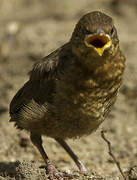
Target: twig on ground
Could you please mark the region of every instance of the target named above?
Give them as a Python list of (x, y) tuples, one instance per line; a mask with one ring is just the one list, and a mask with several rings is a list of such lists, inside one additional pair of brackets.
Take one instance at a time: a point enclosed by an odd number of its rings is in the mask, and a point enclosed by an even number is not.
[(122, 174), (123, 180), (126, 180), (126, 178), (120, 166), (120, 164), (116, 159), (113, 153), (112, 152), (111, 144), (109, 140), (108, 142), (108, 140), (105, 136), (106, 131), (102, 130), (101, 132), (101, 136), (106, 143), (107, 143), (108, 147), (108, 152), (109, 154), (112, 158), (117, 167), (120, 172), (121, 176)]

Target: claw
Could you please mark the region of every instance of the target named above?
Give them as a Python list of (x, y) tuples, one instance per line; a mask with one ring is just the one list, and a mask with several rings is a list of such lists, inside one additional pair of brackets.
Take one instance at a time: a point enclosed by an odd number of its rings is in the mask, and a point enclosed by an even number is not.
[(47, 171), (49, 175), (49, 179), (51, 180), (55, 180), (55, 179), (59, 180), (63, 180), (65, 178), (69, 179), (73, 179), (73, 176), (66, 173), (60, 172), (54, 167), (56, 166), (54, 166), (50, 163), (49, 165), (48, 163)]

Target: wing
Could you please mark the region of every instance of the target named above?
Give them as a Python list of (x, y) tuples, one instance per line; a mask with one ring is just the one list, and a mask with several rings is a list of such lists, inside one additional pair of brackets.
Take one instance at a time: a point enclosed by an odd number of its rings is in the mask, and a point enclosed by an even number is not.
[(66, 44), (52, 53), (46, 57), (45, 57), (39, 61), (35, 64), (34, 65), (33, 69), (30, 71), (29, 76), (30, 74), (30, 79), (32, 82), (35, 81), (51, 80), (52, 79), (57, 78), (58, 74), (63, 73), (67, 67), (70, 62), (69, 60), (68, 62), (68, 56), (72, 55), (71, 48), (69, 43)]
[(19, 90), (13, 98), (10, 104), (10, 109), (9, 107), (10, 111), (9, 109), (10, 117), (11, 117), (10, 121), (18, 121), (19, 117), (23, 116), (22, 115), (21, 110), (32, 100), (32, 96), (31, 89), (32, 85), (30, 81), (27, 81), (21, 89), (19, 89)]
[(18, 121), (14, 118), (17, 117), (14, 115), (20, 115), (21, 117), (21, 110), (24, 109), (24, 111), (29, 112), (31, 107), (32, 112), (33, 111), (37, 109), (36, 108), (40, 107), (39, 110), (43, 107), (45, 106), (46, 107), (48, 103), (52, 103), (53, 97), (54, 92), (55, 94), (56, 85), (56, 81), (63, 72), (64, 72), (68, 65), (67, 56), (71, 53), (69, 49), (69, 45), (67, 44), (45, 57), (36, 63), (33, 68), (29, 73), (30, 77), (29, 81), (25, 83), (23, 87), (19, 90), (12, 100), (10, 104), (10, 111), (11, 121)]

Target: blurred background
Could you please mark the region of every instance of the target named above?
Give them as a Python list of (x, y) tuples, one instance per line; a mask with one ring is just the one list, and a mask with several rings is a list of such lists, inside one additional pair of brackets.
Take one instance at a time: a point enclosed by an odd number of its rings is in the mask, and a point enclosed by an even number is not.
[[(9, 118), (8, 110), (10, 101), (16, 92), (24, 83), (28, 78), (28, 73), (31, 69), (33, 64), (42, 57), (45, 56), (68, 41), (69, 41), (75, 25), (82, 15), (93, 10), (99, 10), (113, 17), (119, 36), (121, 48), (126, 57), (126, 71), (125, 71), (123, 84), (119, 94), (118, 99), (111, 113), (108, 118), (96, 132), (89, 136), (76, 140), (68, 140), (68, 142), (74, 151), (86, 165), (90, 173), (95, 172), (102, 176), (108, 176), (115, 177), (119, 175), (117, 168), (111, 158), (108, 154), (108, 150), (106, 144), (101, 137), (100, 134), (101, 129), (106, 129), (108, 138), (111, 142), (113, 151), (120, 163), (123, 170), (125, 170), (137, 165), (137, 0), (65, 0), (67, 1), (59, 0), (0, 0), (0, 178), (3, 179), (18, 179), (16, 177), (23, 179), (23, 177), (17, 175), (16, 169), (22, 161), (23, 162), (20, 172), (24, 173), (22, 166), (27, 166), (31, 163), (37, 166), (29, 169), (30, 174), (24, 175), (24, 179), (41, 179), (40, 176), (44, 179), (45, 175), (41, 175), (37, 178), (32, 175), (40, 173), (37, 167), (44, 164), (42, 159), (38, 152), (33, 146), (29, 140), (29, 134), (24, 131), (20, 131), (14, 128), (13, 124), (8, 122)], [(77, 168), (65, 151), (52, 139), (44, 137), (44, 145), (50, 158), (59, 169), (64, 170), (77, 171)]]

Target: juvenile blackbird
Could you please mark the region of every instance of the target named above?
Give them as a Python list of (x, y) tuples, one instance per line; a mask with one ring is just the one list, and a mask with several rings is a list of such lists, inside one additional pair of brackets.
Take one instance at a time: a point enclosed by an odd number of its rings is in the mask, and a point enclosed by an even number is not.
[(50, 179), (62, 179), (65, 177), (72, 178), (68, 174), (60, 173), (52, 164), (43, 148), (42, 143), (41, 135), (45, 135), (54, 138), (68, 153), (75, 162), (81, 173), (86, 174), (86, 169), (83, 164), (73, 152), (64, 140), (70, 138), (75, 138), (90, 134), (97, 129), (104, 120), (110, 111), (116, 99), (122, 80), (123, 73), (125, 66), (125, 58), (122, 54), (119, 48), (119, 42), (116, 29), (113, 23), (112, 18), (101, 12), (97, 11), (84, 15), (79, 21), (76, 26), (69, 42), (36, 63), (28, 75), (30, 75), (29, 79), (13, 98), (10, 105), (10, 114), (11, 118), (10, 121), (14, 121), (17, 128), (28, 130), (30, 133), (30, 137), (33, 144), (37, 147), (43, 158), (46, 164)]

